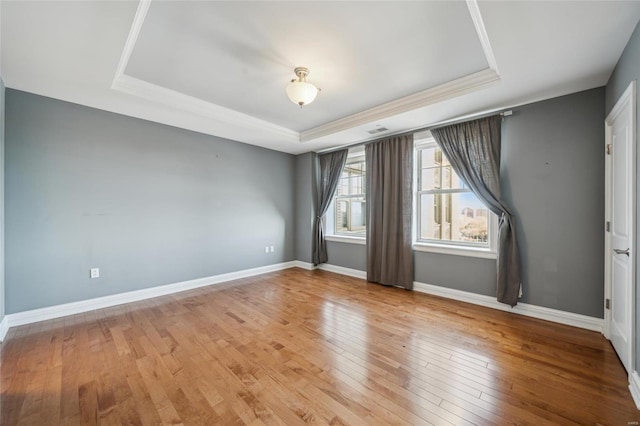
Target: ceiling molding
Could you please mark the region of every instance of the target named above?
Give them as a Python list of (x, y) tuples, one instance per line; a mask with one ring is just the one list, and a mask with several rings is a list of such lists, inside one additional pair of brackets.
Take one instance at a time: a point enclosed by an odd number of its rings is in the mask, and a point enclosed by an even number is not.
[(493, 69), (489, 68), (434, 87), (375, 107), (302, 132), (301, 137), (302, 142), (311, 141), (315, 139), (389, 117), (437, 103), (479, 90), (497, 83), (500, 79)]
[(473, 22), (486, 59), (489, 67), (491, 69), (499, 76), (499, 73), (497, 63), (489, 39), (479, 8), (477, 0), (467, 0), (467, 6)]
[(373, 122), (470, 93), (497, 83), (500, 79), (496, 63), (480, 13), (477, 0), (467, 0), (467, 5), (489, 67), (483, 70), (419, 92), (374, 107), (304, 131), (298, 132), (252, 116), (161, 86), (127, 75), (125, 71), (147, 16), (152, 0), (140, 0), (111, 86), (114, 90), (201, 116), (227, 126), (239, 127), (253, 130), (263, 137), (267, 134), (282, 139), (287, 142), (306, 142)]
[(114, 78), (113, 84), (123, 75), (139, 36), (143, 24), (148, 12), (152, 0), (141, 0), (138, 5), (135, 16), (122, 52)]
[(148, 13), (152, 0), (141, 0), (139, 4), (112, 83), (111, 88), (115, 90), (202, 116), (221, 123), (253, 129), (262, 132), (267, 132), (291, 142), (300, 142), (300, 133), (296, 131), (253, 117), (183, 93), (126, 75), (125, 71)]
[(151, 101), (163, 104), (179, 110), (189, 112), (216, 121), (223, 125), (230, 125), (240, 127), (244, 129), (250, 128), (262, 132), (268, 132), (287, 141), (299, 143), (301, 138), (299, 132), (229, 109), (155, 84), (123, 74), (113, 81), (112, 88), (121, 92), (136, 96)]
[(497, 64), (479, 8), (477, 0), (466, 0), (467, 6), (489, 68), (472, 74), (381, 105), (372, 108), (302, 132), (300, 138), (301, 142), (311, 141), (328, 135), (360, 126), (395, 115), (450, 99), (485, 88), (496, 83), (500, 80)]

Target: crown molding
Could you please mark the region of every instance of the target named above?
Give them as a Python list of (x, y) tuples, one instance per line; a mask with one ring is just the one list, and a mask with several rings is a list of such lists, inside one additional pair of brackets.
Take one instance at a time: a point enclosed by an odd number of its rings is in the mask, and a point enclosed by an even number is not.
[(113, 89), (131, 95), (205, 117), (228, 125), (239, 126), (244, 129), (249, 128), (262, 132), (266, 132), (293, 142), (300, 142), (299, 132), (223, 107), (210, 102), (127, 75), (125, 71), (134, 49), (150, 7), (152, 0), (141, 0), (136, 11), (131, 28), (121, 55), (111, 87)]
[(136, 44), (141, 30), (151, 4), (151, 0), (140, 0), (124, 47), (114, 76), (114, 83), (123, 75), (127, 66), (134, 48)]
[(123, 74), (113, 80), (112, 89), (154, 102), (162, 104), (182, 111), (186, 111), (226, 125), (231, 125), (260, 132), (266, 132), (290, 142), (300, 142), (300, 136), (299, 132), (256, 118), (252, 116), (211, 103), (198, 98), (139, 79)]
[(497, 64), (482, 17), (479, 8), (477, 0), (467, 0), (467, 6), (473, 22), (486, 59), (489, 67), (491, 69), (498, 75), (499, 75)]
[(488, 87), (500, 81), (497, 64), (479, 8), (477, 0), (466, 0), (467, 6), (489, 68), (483, 70), (422, 91), (363, 111), (302, 132), (300, 138), (301, 142), (311, 141), (335, 133), (368, 124), (368, 123), (444, 101)]
[(356, 127), (457, 97), (485, 88), (497, 83), (500, 79), (495, 60), (476, 0), (467, 0), (467, 5), (489, 67), (483, 70), (419, 92), (374, 107), (346, 117), (300, 132), (173, 90), (124, 74), (148, 13), (152, 0), (141, 0), (137, 9), (115, 73), (111, 88), (120, 92), (206, 118), (220, 124), (220, 128), (231, 131), (236, 127), (253, 132), (260, 137), (271, 136), (287, 142), (307, 142)]
[(498, 82), (501, 78), (491, 68), (486, 69), (469, 75), (425, 90), (363, 111), (331, 122), (302, 132), (300, 140), (306, 142), (325, 136), (360, 126), (389, 117), (447, 100), (488, 87)]

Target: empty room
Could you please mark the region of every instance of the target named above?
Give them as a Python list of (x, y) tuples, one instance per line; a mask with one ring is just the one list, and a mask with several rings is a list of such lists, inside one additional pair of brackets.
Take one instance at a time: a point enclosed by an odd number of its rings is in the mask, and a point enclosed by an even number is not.
[(270, 424), (385, 425), (640, 425), (640, 295), (638, 289), (638, 79), (640, 75), (640, 1), (632, 1), (94, 1), (0, 1), (0, 425), (213, 425)]

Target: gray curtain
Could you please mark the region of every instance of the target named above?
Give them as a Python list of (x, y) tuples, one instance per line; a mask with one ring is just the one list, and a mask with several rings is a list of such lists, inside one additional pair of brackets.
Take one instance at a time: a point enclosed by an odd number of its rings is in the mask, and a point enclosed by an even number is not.
[(367, 239), (367, 280), (386, 285), (401, 286), (407, 289), (413, 289), (412, 217), (413, 177), (413, 135), (395, 137), (367, 145), (365, 149), (367, 175), (366, 188), (367, 221), (366, 225)]
[(497, 301), (513, 306), (516, 305), (521, 284), (521, 271), (520, 256), (515, 232), (514, 217), (501, 199), (500, 173), (501, 131), (502, 116), (497, 115), (472, 121), (431, 129), (432, 134), (455, 171), (465, 182), (477, 197), (495, 214), (500, 217), (499, 228), (497, 270)]
[(316, 157), (316, 208), (313, 233), (312, 258), (313, 264), (316, 265), (327, 262), (328, 258), (325, 237), (325, 228), (324, 218), (331, 202), (347, 160), (348, 150), (345, 149), (320, 155)]

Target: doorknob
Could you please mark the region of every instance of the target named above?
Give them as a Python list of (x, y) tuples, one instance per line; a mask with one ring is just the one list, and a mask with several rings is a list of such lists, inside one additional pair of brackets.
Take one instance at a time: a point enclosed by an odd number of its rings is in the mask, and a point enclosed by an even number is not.
[(624, 254), (628, 256), (629, 256), (629, 248), (625, 249), (627, 250), (617, 249), (613, 249), (616, 254)]

